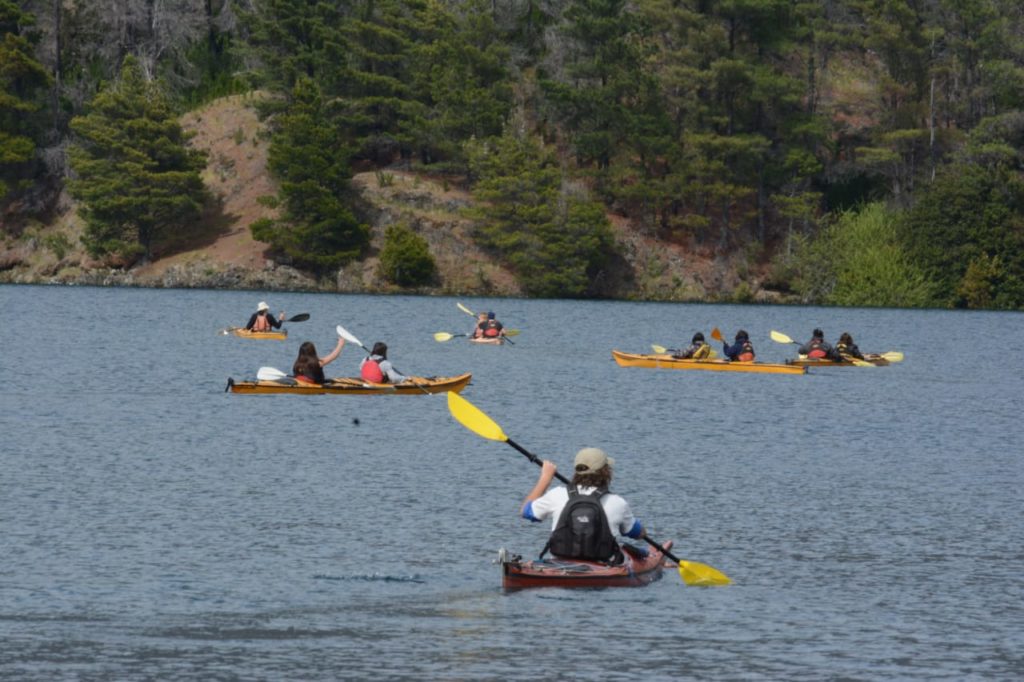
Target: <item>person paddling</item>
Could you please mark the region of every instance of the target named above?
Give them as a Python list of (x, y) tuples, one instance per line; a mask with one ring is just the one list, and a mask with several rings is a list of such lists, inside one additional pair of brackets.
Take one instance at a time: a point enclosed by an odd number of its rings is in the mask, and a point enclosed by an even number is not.
[(824, 340), (824, 333), (820, 328), (815, 328), (812, 333), (812, 336), (810, 340), (798, 348), (798, 353), (803, 356), (813, 359), (838, 359), (832, 346)]
[(755, 360), (756, 355), (748, 334), (745, 330), (740, 329), (736, 334), (733, 345), (726, 344), (723, 339), (723, 353), (730, 361), (751, 362)]
[(392, 365), (387, 359), (387, 345), (382, 342), (376, 342), (373, 347), (369, 356), (363, 359), (360, 366), (360, 373), (363, 380), (374, 383), (389, 383), (396, 384), (405, 381), (407, 377), (396, 371)]
[(339, 337), (336, 347), (325, 357), (319, 357), (314, 344), (309, 341), (304, 342), (300, 347), (297, 358), (293, 365), (293, 376), (300, 382), (305, 383), (324, 384), (326, 380), (323, 369), (328, 364), (335, 360), (339, 355), (345, 344), (345, 340)]
[(840, 337), (835, 348), (835, 350), (840, 359), (854, 358), (862, 360), (865, 360), (865, 357), (854, 342), (851, 335), (847, 332), (843, 332)]
[(483, 334), (483, 329), (487, 321), (487, 312), (481, 312), (477, 314), (477, 320), (470, 337), (472, 339), (482, 338)]
[[(645, 538), (645, 528), (634, 516), (629, 504), (620, 496), (609, 492), (614, 461), (601, 449), (586, 446), (575, 455), (573, 477), (569, 486), (547, 489), (557, 472), (557, 466), (551, 461), (544, 460), (537, 483), (526, 497), (521, 508), (521, 516), (536, 523), (552, 518), (552, 532), (541, 556), (549, 550), (555, 557), (605, 562), (611, 564), (622, 563), (622, 553), (615, 534), (635, 539)], [(632, 552), (643, 553), (641, 548), (629, 547)]]
[(496, 320), (495, 312), (487, 312), (485, 318), (478, 325), (477, 331), (480, 333), (474, 338), (498, 338), (505, 335), (502, 323)]
[(692, 338), (691, 345), (687, 348), (672, 356), (677, 359), (705, 359), (709, 357), (712, 350), (709, 344), (706, 343), (704, 335), (700, 332), (696, 332)]
[(273, 315), (269, 314), (269, 307), (266, 302), (260, 301), (257, 307), (257, 311), (251, 315), (245, 329), (257, 332), (268, 332), (272, 329), (277, 329), (281, 327), (285, 318), (283, 310), (276, 320)]

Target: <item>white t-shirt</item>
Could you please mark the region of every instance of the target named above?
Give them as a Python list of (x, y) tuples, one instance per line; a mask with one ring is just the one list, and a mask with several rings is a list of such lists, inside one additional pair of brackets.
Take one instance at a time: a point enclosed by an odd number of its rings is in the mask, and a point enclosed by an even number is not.
[[(627, 502), (619, 495), (608, 493), (601, 498), (601, 504), (607, 517), (609, 525), (613, 533), (634, 538), (640, 535), (643, 526), (634, 516)], [(556, 526), (561, 513), (569, 498), (568, 491), (566, 487), (557, 487), (548, 490), (544, 495), (528, 504), (524, 510), (523, 516), (532, 521), (542, 521), (551, 517), (553, 530)], [(581, 494), (591, 494), (596, 488), (592, 487), (583, 487), (578, 489)]]

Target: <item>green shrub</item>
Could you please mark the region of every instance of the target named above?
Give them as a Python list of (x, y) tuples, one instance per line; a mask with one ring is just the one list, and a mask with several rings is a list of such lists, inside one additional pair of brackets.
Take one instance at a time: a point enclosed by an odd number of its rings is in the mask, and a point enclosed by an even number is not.
[(395, 224), (388, 227), (385, 233), (385, 240), (380, 256), (379, 275), (385, 279), (400, 286), (407, 287), (424, 286), (432, 283), (436, 275), (436, 264), (429, 251), (427, 242), (404, 224)]

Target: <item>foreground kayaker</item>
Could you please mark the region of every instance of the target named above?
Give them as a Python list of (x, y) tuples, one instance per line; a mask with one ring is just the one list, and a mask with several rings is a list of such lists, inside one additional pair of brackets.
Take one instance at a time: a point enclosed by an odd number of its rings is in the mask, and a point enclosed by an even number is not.
[(709, 344), (706, 343), (705, 338), (702, 332), (696, 332), (692, 338), (691, 345), (687, 348), (673, 355), (674, 358), (681, 359), (705, 359), (709, 357), (712, 350)]
[(730, 361), (747, 362), (754, 362), (756, 355), (754, 349), (749, 339), (748, 333), (741, 328), (736, 334), (732, 345), (728, 344), (723, 341), (723, 353)]
[(363, 380), (375, 383), (391, 383), (396, 384), (405, 381), (407, 377), (398, 372), (387, 359), (387, 345), (382, 342), (376, 342), (373, 347), (369, 356), (363, 359), (360, 365), (360, 374)]
[(345, 344), (345, 340), (339, 337), (336, 347), (325, 357), (319, 357), (314, 344), (309, 341), (304, 342), (300, 347), (297, 358), (293, 365), (293, 375), (298, 381), (306, 383), (323, 384), (326, 380), (323, 367), (335, 360), (339, 355)]
[(258, 304), (256, 312), (252, 314), (244, 329), (257, 332), (268, 332), (272, 329), (279, 329), (286, 318), (283, 310), (275, 320), (273, 315), (269, 314), (269, 307), (266, 302), (262, 301)]
[(645, 531), (641, 523), (635, 518), (629, 505), (622, 497), (609, 492), (608, 487), (611, 481), (613, 460), (601, 449), (588, 447), (580, 450), (575, 456), (573, 477), (569, 486), (547, 489), (557, 472), (557, 466), (552, 461), (544, 460), (538, 480), (523, 502), (520, 515), (531, 521), (538, 522), (551, 518), (553, 522), (551, 535), (541, 554), (541, 558), (549, 550), (557, 558), (599, 561), (614, 565), (623, 562), (623, 555), (615, 534), (635, 539), (644, 538)]

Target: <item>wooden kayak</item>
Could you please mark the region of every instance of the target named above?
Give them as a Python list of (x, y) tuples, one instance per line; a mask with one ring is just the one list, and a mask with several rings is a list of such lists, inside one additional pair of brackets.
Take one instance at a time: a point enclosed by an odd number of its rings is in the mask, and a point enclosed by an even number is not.
[(224, 334), (232, 334), (238, 337), (253, 339), (278, 340), (287, 340), (287, 329), (274, 330), (263, 332), (248, 330), (244, 328), (233, 327), (224, 330)]
[[(795, 359), (787, 359), (786, 363), (794, 366), (811, 367), (838, 367), (857, 366), (854, 362), (847, 360), (834, 361), (829, 359), (822, 359), (810, 358), (802, 356)], [(891, 364), (889, 360), (877, 354), (865, 354), (864, 361), (876, 366), (887, 366)]]
[[(504, 589), (515, 589), (539, 587), (584, 588), (635, 587), (646, 585), (661, 578), (665, 560), (662, 553), (655, 549), (634, 548), (629, 545), (623, 545), (624, 563), (614, 566), (598, 562), (550, 558), (527, 561), (518, 556), (510, 556), (504, 548), (498, 553), (503, 575), (502, 581)], [(664, 542), (665, 549), (671, 549), (672, 541)]]
[(419, 395), (439, 393), (451, 391), (460, 392), (469, 384), (471, 377), (470, 372), (459, 376), (449, 377), (412, 377), (408, 380), (399, 384), (382, 384), (367, 382), (359, 378), (351, 377), (333, 378), (322, 384), (313, 384), (300, 382), (291, 377), (274, 380), (238, 381), (228, 378), (228, 387), (233, 393), (250, 394), (268, 394), (287, 393), (312, 395), (331, 394), (372, 395)]
[(781, 374), (801, 374), (807, 371), (806, 367), (790, 364), (779, 364), (756, 362), (733, 362), (722, 359), (677, 359), (668, 354), (634, 354), (613, 350), (613, 357), (619, 366), (628, 367), (659, 368), (690, 370), (721, 371)]

